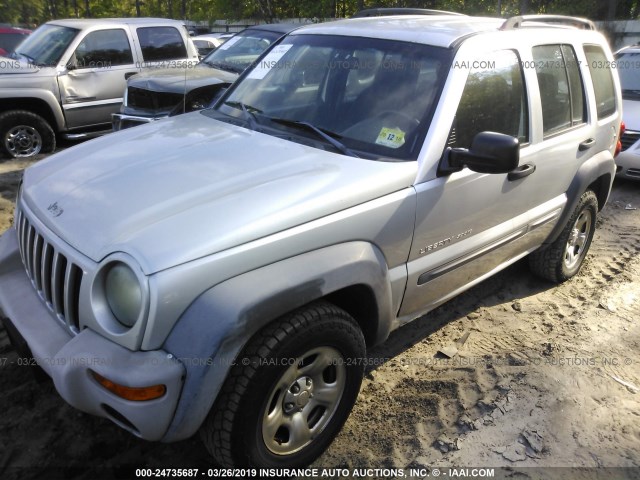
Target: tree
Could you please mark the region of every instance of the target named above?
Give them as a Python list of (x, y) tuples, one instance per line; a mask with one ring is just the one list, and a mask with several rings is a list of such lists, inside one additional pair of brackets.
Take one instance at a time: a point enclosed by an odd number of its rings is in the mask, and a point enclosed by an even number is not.
[(162, 17), (212, 21), (216, 19), (254, 19), (268, 22), (286, 18), (324, 18), (349, 17), (361, 9), (379, 7), (411, 7), (441, 9), (474, 15), (509, 16), (527, 13), (547, 13), (583, 16), (593, 20), (636, 19), (640, 14), (640, 0), (609, 0), (605, 1), (587, 0), (243, 0), (147, 0), (147, 4), (140, 0), (85, 0), (82, 9), (76, 0), (0, 0), (0, 22), (26, 25), (43, 22), (55, 18), (92, 17), (158, 16)]

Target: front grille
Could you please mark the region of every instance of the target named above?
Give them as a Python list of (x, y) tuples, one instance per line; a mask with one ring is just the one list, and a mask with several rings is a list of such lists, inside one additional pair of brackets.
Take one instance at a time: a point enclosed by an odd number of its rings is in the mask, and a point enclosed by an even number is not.
[(164, 92), (155, 92), (134, 87), (129, 87), (127, 91), (127, 106), (134, 108), (162, 112), (171, 110), (183, 100), (183, 94)]
[(626, 173), (629, 176), (639, 177), (640, 179), (640, 169), (629, 168)]
[(624, 151), (631, 147), (635, 143), (640, 139), (640, 132), (634, 131), (626, 131), (620, 138), (622, 146), (622, 151)]
[(20, 209), (16, 209), (16, 227), (20, 253), (28, 276), (39, 295), (51, 312), (73, 332), (77, 333), (79, 329), (79, 315), (78, 311), (80, 287), (82, 279), (82, 269), (55, 248), (41, 233), (37, 231)]

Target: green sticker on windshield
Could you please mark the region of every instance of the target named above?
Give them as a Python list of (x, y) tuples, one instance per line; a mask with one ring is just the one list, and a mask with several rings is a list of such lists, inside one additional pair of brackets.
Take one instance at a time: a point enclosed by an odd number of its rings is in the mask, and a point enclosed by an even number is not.
[(405, 132), (397, 128), (391, 128), (383, 127), (380, 132), (376, 140), (376, 144), (396, 149), (404, 145), (405, 141)]

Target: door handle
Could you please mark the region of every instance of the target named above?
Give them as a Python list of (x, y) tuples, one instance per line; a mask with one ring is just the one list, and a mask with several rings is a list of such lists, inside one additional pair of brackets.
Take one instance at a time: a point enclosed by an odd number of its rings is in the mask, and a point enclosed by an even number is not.
[(589, 149), (594, 146), (596, 142), (594, 138), (589, 138), (579, 144), (579, 151), (585, 151)]
[(535, 172), (536, 168), (535, 164), (524, 164), (519, 166), (515, 169), (508, 173), (507, 178), (510, 182), (511, 181), (517, 180), (528, 176)]
[(136, 71), (134, 72), (126, 72), (124, 75), (125, 80), (138, 73), (140, 73)]

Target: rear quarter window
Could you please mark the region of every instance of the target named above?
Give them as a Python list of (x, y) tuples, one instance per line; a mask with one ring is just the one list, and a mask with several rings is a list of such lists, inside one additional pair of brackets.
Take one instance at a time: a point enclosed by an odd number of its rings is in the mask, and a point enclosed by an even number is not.
[(588, 66), (593, 84), (597, 106), (597, 114), (599, 120), (615, 113), (616, 111), (615, 91), (612, 74), (611, 63), (607, 58), (602, 48), (596, 45), (585, 45), (584, 49), (588, 64)]

